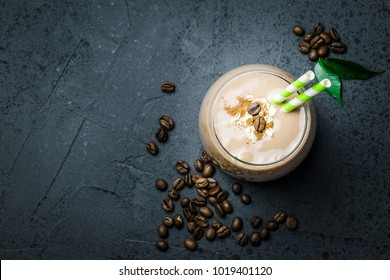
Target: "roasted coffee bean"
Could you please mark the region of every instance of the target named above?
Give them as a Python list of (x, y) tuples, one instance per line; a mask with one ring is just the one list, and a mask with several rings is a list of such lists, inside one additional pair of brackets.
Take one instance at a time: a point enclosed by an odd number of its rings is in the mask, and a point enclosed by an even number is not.
[(191, 201), (188, 208), (195, 216), (198, 212), (196, 205), (193, 201)]
[(169, 247), (168, 243), (164, 240), (158, 240), (156, 243), (156, 247), (161, 251), (167, 251)]
[(168, 93), (173, 92), (175, 90), (175, 86), (174, 83), (170, 82), (164, 82), (163, 84), (162, 82), (161, 89), (162, 91)]
[(228, 214), (233, 212), (233, 209), (232, 205), (229, 200), (225, 200), (221, 202), (221, 205), (225, 213), (229, 213)]
[(190, 209), (186, 207), (187, 208), (183, 208), (183, 213), (185, 217), (188, 221), (193, 221), (195, 216)]
[(319, 57), (326, 57), (328, 55), (329, 51), (329, 50), (328, 46), (324, 46), (326, 45), (323, 46), (318, 49), (318, 53), (317, 51)]
[(167, 226), (168, 227), (172, 227), (173, 225), (173, 221), (172, 217), (166, 216), (163, 218), (163, 224)]
[(331, 36), (327, 33), (325, 32), (321, 32), (319, 36), (324, 40), (325, 45), (329, 45), (330, 44), (332, 40)]
[(204, 163), (198, 159), (198, 161), (197, 159), (194, 163), (194, 167), (196, 171), (200, 172), (202, 171), (204, 167)]
[(266, 122), (264, 118), (265, 117), (260, 116), (258, 116), (254, 119), (253, 124), (254, 129), (258, 132), (262, 132), (265, 128), (266, 126)]
[(210, 189), (211, 189), (217, 186), (218, 185), (217, 181), (213, 178), (207, 178), (208, 182), (209, 182), (208, 187)]
[(209, 155), (206, 151), (204, 151), (201, 153), (200, 160), (205, 164), (210, 163), (211, 161), (211, 157)]
[(195, 251), (197, 248), (197, 244), (196, 240), (187, 238), (184, 241), (184, 245), (186, 249), (193, 251)]
[(272, 220), (270, 222), (269, 220), (266, 224), (266, 226), (270, 231), (274, 231), (278, 229), (278, 223), (276, 221)]
[(329, 29), (329, 33), (333, 40), (333, 41), (338, 42), (340, 41), (340, 37), (336, 29), (332, 27), (332, 28)]
[(216, 237), (216, 232), (214, 228), (208, 228), (205, 232), (205, 238), (210, 241), (213, 241)]
[(236, 182), (232, 184), (232, 189), (233, 193), (237, 195), (241, 194), (242, 190), (242, 185), (240, 183)]
[(282, 211), (280, 211), (276, 213), (274, 217), (274, 219), (277, 223), (281, 223), (285, 221), (286, 217), (286, 213)]
[(247, 244), (249, 239), (247, 234), (243, 232), (241, 233), (236, 237), (236, 241), (238, 245), (243, 246)]
[(213, 216), (213, 212), (212, 211), (209, 207), (205, 206), (199, 208), (199, 212), (203, 217), (207, 218), (211, 218)]
[(305, 54), (309, 52), (311, 48), (310, 44), (308, 42), (302, 41), (299, 46), (298, 49), (300, 52)]
[(161, 205), (162, 203), (162, 208), (167, 212), (172, 212), (174, 209), (174, 204), (172, 200), (168, 199), (163, 199)]
[(223, 226), (217, 230), (217, 234), (218, 238), (223, 238), (227, 237), (230, 233), (230, 229), (228, 227), (224, 226)]
[(218, 193), (217, 198), (216, 196), (218, 202), (222, 202), (222, 201), (226, 200), (229, 195), (229, 194), (226, 190), (222, 190)]
[(239, 217), (235, 217), (232, 219), (231, 226), (231, 230), (237, 232), (241, 230), (243, 226), (243, 222), (241, 218)]
[(322, 31), (323, 33), (324, 27), (321, 23), (316, 23), (314, 27), (314, 31), (315, 33), (320, 34)]
[(173, 129), (174, 127), (174, 122), (170, 117), (166, 116), (162, 116), (159, 120), (159, 122), (160, 126), (166, 130), (167, 131), (169, 131)]
[(310, 41), (310, 45), (312, 49), (316, 49), (323, 45), (324, 44), (324, 40), (318, 35), (316, 36)]
[(251, 103), (248, 107), (247, 110), (250, 115), (254, 116), (259, 114), (261, 110), (261, 107), (259, 103), (257, 102), (253, 102), (255, 103)]
[(247, 194), (242, 194), (240, 198), (241, 198), (241, 200), (244, 204), (248, 204), (247, 205), (251, 203), (251, 197)]
[(288, 216), (286, 220), (286, 224), (287, 228), (291, 230), (295, 230), (298, 226), (298, 221), (296, 217), (291, 215), (289, 216)]
[(168, 186), (167, 182), (163, 179), (158, 179), (155, 183), (156, 188), (160, 190), (160, 191), (164, 191), (166, 190)]
[(346, 51), (346, 45), (340, 42), (334, 42), (333, 44), (332, 42), (330, 49), (331, 47), (331, 50), (335, 53), (345, 53)]
[(195, 184), (196, 187), (200, 189), (205, 188), (209, 187), (208, 186), (208, 182), (207, 178), (201, 178), (197, 180)]
[(168, 138), (168, 132), (164, 129), (160, 127), (161, 128), (158, 128), (155, 135), (157, 140), (160, 142), (166, 142)]
[(218, 216), (223, 217), (225, 216), (225, 213), (221, 205), (217, 203), (214, 206), (215, 211)]
[(293, 29), (293, 32), (298, 36), (302, 36), (304, 33), (304, 28), (303, 30), (302, 26), (298, 25), (295, 25)]
[(188, 207), (190, 203), (190, 199), (187, 197), (183, 197), (181, 200), (181, 205), (183, 208)]
[(259, 232), (260, 236), (262, 240), (267, 240), (269, 237), (269, 229), (266, 227), (264, 227), (260, 229)]
[(173, 189), (169, 189), (171, 190), (168, 190), (168, 197), (174, 200), (177, 200), (179, 198), (180, 194), (177, 190)]
[(260, 224), (261, 226), (262, 221), (261, 217), (257, 216), (254, 216), (251, 220), (251, 226), (256, 229), (259, 228)]
[(184, 181), (187, 186), (192, 187), (194, 184), (192, 179), (192, 175), (188, 173), (188, 175), (187, 173), (184, 177)]
[(167, 226), (163, 224), (160, 224), (157, 229), (157, 231), (160, 237), (167, 237), (169, 233), (169, 230)]
[(304, 36), (304, 41), (306, 42), (310, 42), (313, 38), (315, 35), (314, 33), (310, 32), (308, 34), (307, 32)]
[(195, 185), (197, 180), (203, 178), (200, 174), (193, 174), (192, 177), (193, 184)]
[(153, 142), (149, 142), (146, 144), (148, 152), (153, 155), (157, 155), (159, 151), (158, 146)]
[(318, 53), (317, 50), (313, 49), (309, 52), (308, 57), (311, 61), (317, 61), (319, 56), (318, 57)]
[(184, 223), (184, 221), (182, 215), (178, 214), (174, 216), (173, 220), (175, 227), (179, 229), (183, 227)]
[(212, 221), (211, 225), (213, 228), (217, 230), (222, 227), (222, 225), (221, 221), (217, 220), (213, 220), (215, 221)]
[(196, 223), (192, 221), (189, 221), (187, 224), (187, 231), (190, 233), (194, 233), (194, 232), (197, 227)]
[(185, 184), (184, 180), (182, 178), (178, 178), (172, 183), (173, 189), (174, 189), (178, 191), (182, 190), (184, 188)]
[(205, 198), (201, 196), (196, 196), (193, 200), (192, 202), (194, 205), (199, 207), (206, 206), (207, 202)]
[(197, 225), (202, 228), (204, 228), (208, 227), (208, 221), (205, 217), (201, 216), (198, 215), (197, 217), (196, 215), (194, 220)]
[(221, 190), (221, 187), (217, 185), (218, 186), (216, 186), (213, 188), (209, 190), (209, 195), (212, 196), (217, 196)]
[(197, 193), (201, 196), (205, 198), (207, 198), (209, 195), (208, 189), (197, 189)]
[(250, 234), (249, 240), (252, 246), (259, 246), (261, 242), (261, 238), (259, 232), (255, 231)]
[(204, 230), (202, 228), (196, 227), (193, 233), (193, 238), (196, 240), (198, 240), (202, 238), (204, 234)]
[(203, 169), (202, 172), (202, 176), (206, 178), (212, 177), (215, 171), (215, 169), (212, 163), (209, 163), (205, 164)]
[(189, 171), (189, 166), (185, 161), (181, 160), (179, 160), (178, 162), (177, 160), (176, 167), (176, 171), (179, 173), (184, 175), (188, 173)]
[(217, 201), (216, 197), (208, 197), (208, 201), (213, 207), (217, 202)]

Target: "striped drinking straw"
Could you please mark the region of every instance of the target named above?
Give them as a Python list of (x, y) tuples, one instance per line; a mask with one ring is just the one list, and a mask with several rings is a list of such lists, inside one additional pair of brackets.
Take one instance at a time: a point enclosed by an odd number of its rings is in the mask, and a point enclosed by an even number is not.
[(289, 112), (293, 110), (322, 91), (331, 86), (331, 83), (329, 79), (323, 79), (323, 80), (316, 84), (312, 87), (304, 92), (300, 94), (283, 105), (282, 109), (287, 112)]
[(273, 96), (272, 101), (274, 104), (278, 105), (282, 104), (284, 100), (288, 98), (291, 95), (310, 82), (314, 79), (315, 75), (313, 71), (307, 71), (307, 72), (288, 86), (284, 89), (277, 95)]

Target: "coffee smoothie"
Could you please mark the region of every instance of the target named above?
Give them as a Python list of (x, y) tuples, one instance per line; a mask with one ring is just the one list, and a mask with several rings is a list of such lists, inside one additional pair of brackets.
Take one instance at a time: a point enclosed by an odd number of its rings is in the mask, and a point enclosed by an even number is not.
[(281, 106), (276, 105), (271, 102), (272, 97), (276, 95), (295, 80), (292, 76), (278, 68), (264, 65), (248, 65), (231, 70), (218, 79), (209, 90), (204, 98), (201, 108), (199, 118), (200, 137), (205, 148), (212, 158), (214, 163), (228, 173), (240, 179), (259, 182), (272, 180), (280, 177), (290, 172), (305, 158), (311, 147), (314, 139), (316, 122), (313, 105), (309, 102), (288, 113), (283, 111)]

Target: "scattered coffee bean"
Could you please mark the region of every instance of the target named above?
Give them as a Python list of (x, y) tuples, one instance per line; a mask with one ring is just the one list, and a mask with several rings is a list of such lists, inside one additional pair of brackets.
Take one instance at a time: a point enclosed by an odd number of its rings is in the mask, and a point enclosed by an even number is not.
[(276, 221), (272, 220), (270, 221), (268, 221), (266, 225), (266, 226), (270, 231), (274, 231), (278, 229), (278, 223)]
[(316, 23), (314, 27), (314, 31), (315, 33), (320, 34), (322, 31), (323, 33), (324, 27), (321, 23)]
[(196, 240), (187, 238), (184, 241), (184, 245), (186, 249), (193, 251), (195, 251), (197, 248), (197, 244)]
[(168, 197), (174, 200), (177, 200), (179, 198), (180, 194), (177, 190), (173, 189), (169, 189), (171, 190), (168, 190)]
[(248, 107), (247, 110), (250, 115), (254, 116), (259, 114), (261, 110), (261, 107), (259, 103), (257, 102), (253, 102), (255, 103), (251, 103)]
[(179, 160), (178, 162), (177, 160), (176, 167), (176, 171), (179, 173), (184, 175), (188, 173), (189, 171), (189, 166), (185, 161), (181, 160)]
[(194, 166), (196, 171), (200, 172), (202, 171), (204, 167), (204, 163), (198, 159), (198, 161), (197, 159), (194, 163)]
[(185, 184), (184, 180), (181, 178), (177, 178), (172, 184), (173, 188), (178, 191), (182, 190), (184, 188)]
[(329, 33), (333, 40), (333, 41), (337, 42), (340, 41), (340, 37), (337, 31), (334, 27), (333, 27), (329, 29)]
[(192, 179), (192, 175), (188, 173), (188, 175), (187, 173), (184, 177), (184, 181), (187, 186), (192, 187), (194, 184)]
[(217, 230), (217, 234), (218, 238), (223, 238), (227, 237), (230, 233), (230, 229), (228, 227), (224, 226), (223, 226)]
[(222, 190), (218, 193), (217, 198), (216, 196), (218, 202), (222, 202), (222, 201), (226, 200), (229, 195), (229, 194), (226, 190)]
[(168, 227), (172, 227), (173, 225), (173, 221), (172, 217), (166, 216), (163, 218), (163, 224)]
[(195, 185), (197, 180), (203, 178), (200, 174), (192, 174), (192, 180), (194, 185)]
[(261, 226), (262, 221), (261, 217), (257, 216), (254, 216), (251, 220), (251, 226), (255, 229), (259, 228), (260, 224)]
[(175, 227), (179, 229), (183, 227), (184, 223), (184, 221), (182, 215), (178, 214), (174, 216), (173, 220)]
[(233, 193), (237, 195), (241, 194), (242, 190), (242, 185), (240, 183), (236, 182), (232, 184), (232, 189)]
[(208, 182), (209, 183), (207, 179), (208, 178), (201, 178), (197, 180), (195, 184), (196, 187), (200, 189), (205, 188), (209, 187), (208, 186)]
[(214, 220), (213, 222), (212, 220), (211, 227), (212, 227), (217, 230), (222, 227), (222, 224), (220, 220)]
[(291, 230), (295, 230), (298, 226), (298, 221), (296, 217), (291, 215), (289, 216), (288, 216), (286, 220), (286, 224), (287, 228)]
[(209, 207), (205, 206), (199, 208), (199, 212), (203, 217), (207, 218), (211, 218), (213, 216), (213, 212), (212, 211)]
[(244, 204), (248, 204), (247, 205), (251, 203), (251, 201), (252, 201), (250, 196), (247, 194), (242, 194), (240, 198), (241, 198), (241, 200)]
[(181, 200), (181, 205), (183, 208), (188, 207), (190, 203), (190, 199), (187, 197), (183, 197)]
[(147, 146), (147, 149), (149, 153), (153, 155), (157, 155), (159, 151), (158, 146), (153, 142), (148, 142), (146, 146)]
[(243, 232), (241, 233), (236, 237), (236, 241), (238, 245), (243, 246), (247, 244), (249, 239), (247, 234)]
[(166, 116), (163, 116), (159, 119), (159, 123), (161, 127), (167, 131), (168, 131), (172, 130), (174, 126), (174, 122), (170, 117)]
[(164, 240), (158, 240), (156, 243), (156, 247), (161, 251), (167, 251), (169, 247), (168, 243)]
[(330, 44), (332, 40), (331, 36), (327, 33), (325, 32), (321, 32), (319, 36), (324, 40), (325, 45), (329, 45)]
[(166, 190), (168, 186), (167, 182), (163, 179), (158, 179), (155, 183), (156, 188), (161, 191), (165, 191)]
[(278, 223), (280, 224), (281, 223), (285, 221), (286, 217), (286, 213), (282, 211), (280, 211), (276, 213), (274, 217), (274, 220)]
[(193, 233), (193, 238), (196, 240), (198, 240), (202, 238), (204, 234), (204, 230), (202, 228), (196, 227)]
[(214, 164), (208, 163), (206, 164), (205, 164), (203, 169), (202, 172), (202, 176), (206, 178), (208, 178), (212, 176), (213, 176), (213, 175), (215, 171), (215, 169), (213, 165)]
[(302, 26), (298, 25), (295, 25), (293, 29), (293, 32), (298, 36), (302, 36), (304, 33), (304, 28), (303, 30)]
[(225, 216), (225, 213), (221, 205), (217, 203), (214, 206), (215, 211), (218, 216), (223, 217)]
[(309, 52), (311, 48), (310, 44), (308, 42), (302, 41), (304, 42), (301, 42), (298, 48), (298, 49), (300, 52), (305, 54)]
[(164, 129), (160, 127), (161, 128), (158, 128), (155, 135), (157, 140), (160, 142), (166, 142), (168, 138), (168, 132)]
[(206, 198), (209, 196), (209, 193), (207, 189), (197, 189), (198, 194), (203, 197)]
[(161, 205), (162, 203), (162, 208), (167, 212), (172, 212), (174, 209), (174, 204), (172, 200), (168, 199), (163, 199)]
[(334, 42), (333, 44), (332, 42), (330, 49), (335, 53), (345, 53), (346, 51), (346, 45), (340, 42)]
[(316, 49), (323, 45), (324, 44), (324, 40), (318, 35), (317, 35), (310, 41), (310, 45), (312, 49)]
[(221, 205), (225, 213), (229, 213), (228, 214), (233, 212), (233, 208), (232, 205), (229, 200), (223, 200), (221, 203)]
[(205, 217), (201, 216), (195, 216), (194, 222), (195, 220), (195, 222), (199, 227), (204, 228), (208, 227), (208, 221)]
[(214, 228), (208, 228), (205, 233), (205, 238), (210, 241), (213, 241), (216, 237), (216, 232)]
[(198, 212), (196, 205), (193, 201), (191, 201), (188, 208), (195, 216)]
[(314, 33), (310, 32), (308, 34), (307, 32), (304, 36), (304, 41), (309, 43), (313, 38), (315, 35)]
[(269, 237), (269, 229), (266, 227), (264, 227), (260, 229), (259, 233), (262, 240), (267, 240)]
[(174, 83), (170, 82), (164, 82), (163, 84), (162, 82), (161, 89), (162, 91), (166, 93), (169, 93), (174, 91), (175, 90), (175, 86)]
[(258, 132), (262, 132), (265, 128), (266, 126), (266, 122), (264, 118), (265, 117), (260, 116), (258, 116), (254, 119), (253, 124), (254, 129)]
[(243, 222), (241, 218), (239, 217), (235, 217), (232, 219), (231, 226), (231, 230), (237, 232), (241, 230), (243, 226)]
[(192, 202), (194, 205), (199, 207), (206, 206), (207, 202), (205, 198), (201, 196), (196, 196), (193, 200)]
[(217, 185), (218, 186), (216, 186), (209, 190), (209, 194), (210, 196), (214, 196), (214, 197), (218, 195), (221, 191), (221, 187)]
[(325, 46), (323, 46), (318, 49), (318, 53), (317, 51), (319, 57), (326, 57), (328, 55), (329, 51), (328, 47), (324, 45)]
[(261, 238), (259, 232), (255, 231), (250, 234), (249, 240), (252, 246), (259, 246), (261, 242)]
[(213, 207), (217, 202), (217, 201), (216, 197), (210, 197), (212, 196), (208, 197), (208, 201)]
[(190, 209), (186, 207), (187, 208), (183, 208), (183, 213), (185, 217), (188, 221), (194, 221), (195, 215)]
[(209, 182), (208, 187), (210, 189), (211, 189), (217, 186), (218, 185), (217, 181), (213, 178), (207, 178), (208, 182)]
[(167, 226), (163, 224), (160, 224), (157, 229), (157, 231), (159, 235), (159, 236), (163, 238), (168, 236), (169, 232), (169, 230)]
[(192, 221), (189, 221), (187, 224), (187, 231), (190, 233), (194, 233), (194, 232), (197, 227), (196, 223)]
[(200, 160), (205, 164), (210, 163), (211, 161), (211, 157), (209, 155), (206, 151), (204, 151), (201, 153)]
[(317, 61), (319, 56), (318, 57), (318, 53), (317, 50), (313, 49), (311, 49), (308, 55), (308, 58), (312, 61)]

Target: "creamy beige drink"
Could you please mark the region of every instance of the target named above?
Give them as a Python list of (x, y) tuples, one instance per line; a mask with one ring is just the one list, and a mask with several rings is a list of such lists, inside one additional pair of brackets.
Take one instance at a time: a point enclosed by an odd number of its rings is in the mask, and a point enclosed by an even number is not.
[[(275, 105), (269, 100), (295, 80), (292, 76), (277, 68), (264, 65), (248, 65), (231, 70), (225, 74), (214, 83), (205, 96), (201, 108), (199, 118), (199, 124), (201, 140), (206, 150), (213, 159), (214, 163), (219, 166), (225, 171), (238, 178), (249, 181), (266, 181), (278, 178), (290, 172), (302, 161), (309, 151), (314, 139), (316, 124), (314, 110), (310, 103), (306, 103), (289, 114), (281, 110), (281, 106)], [(252, 104), (258, 104), (258, 113), (254, 114), (248, 112), (248, 107)]]

